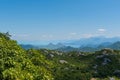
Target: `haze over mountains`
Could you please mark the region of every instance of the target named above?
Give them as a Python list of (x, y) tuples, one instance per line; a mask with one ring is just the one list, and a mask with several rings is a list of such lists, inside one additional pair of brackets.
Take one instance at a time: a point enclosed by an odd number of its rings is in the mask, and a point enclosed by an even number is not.
[(38, 45), (40, 46), (33, 45), (27, 44), (29, 45), (23, 44), (21, 44), (22, 47), (26, 49), (32, 48), (36, 48), (39, 49), (37, 48), (41, 49), (43, 48), (50, 49), (56, 49), (62, 51), (68, 51), (72, 50), (85, 51), (89, 52), (90, 51), (94, 51), (99, 50), (105, 48), (120, 49), (120, 37), (116, 37), (108, 38), (101, 36), (98, 37), (84, 38), (78, 40), (74, 40), (62, 42), (56, 43), (58, 44), (50, 43), (47, 45)]

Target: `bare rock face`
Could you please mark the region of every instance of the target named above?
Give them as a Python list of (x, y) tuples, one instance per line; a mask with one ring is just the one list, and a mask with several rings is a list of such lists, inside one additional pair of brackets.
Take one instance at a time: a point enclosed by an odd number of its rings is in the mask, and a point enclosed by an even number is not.
[(109, 80), (115, 80), (115, 78), (111, 77), (110, 76)]
[(116, 74), (118, 78), (119, 76), (120, 78), (120, 70), (116, 70), (113, 72), (115, 76)]
[(90, 80), (97, 80), (95, 78), (91, 78)]
[(105, 65), (109, 63), (110, 61), (111, 63), (111, 60), (107, 58), (104, 58), (104, 60), (102, 64), (103, 65)]
[(61, 64), (68, 63), (66, 60), (59, 60), (59, 61)]
[(108, 48), (106, 48), (100, 51), (102, 51), (102, 54), (111, 53), (115, 52), (113, 51), (115, 50)]

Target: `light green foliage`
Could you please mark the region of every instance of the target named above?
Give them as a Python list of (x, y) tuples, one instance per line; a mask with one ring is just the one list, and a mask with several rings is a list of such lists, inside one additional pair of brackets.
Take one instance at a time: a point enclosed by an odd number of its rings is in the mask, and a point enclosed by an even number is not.
[[(44, 57), (38, 50), (31, 49), (27, 51), (27, 54), (32, 63), (35, 65), (36, 69), (35, 73), (36, 71), (36, 75), (35, 75), (37, 80), (41, 79), (46, 80), (51, 79), (49, 80), (53, 80), (53, 78), (51, 74), (50, 69), (52, 67), (52, 63), (45, 59), (45, 55)], [(41, 72), (42, 72), (42, 73), (41, 74)]]
[[(10, 39), (8, 34), (9, 33), (5, 34), (0, 33), (0, 80), (53, 80), (53, 77), (51, 73), (47, 68), (49, 66), (51, 66), (48, 63), (50, 62), (46, 60), (45, 61), (45, 56), (44, 56), (40, 54), (35, 50), (32, 50), (27, 53), (27, 52), (18, 45), (16, 41)], [(31, 55), (30, 53), (34, 53), (36, 55)], [(38, 63), (38, 65), (37, 65), (33, 63)], [(47, 67), (45, 64), (48, 64)], [(29, 57), (30, 56), (31, 56), (31, 58)], [(29, 54), (29, 56), (28, 55)]]

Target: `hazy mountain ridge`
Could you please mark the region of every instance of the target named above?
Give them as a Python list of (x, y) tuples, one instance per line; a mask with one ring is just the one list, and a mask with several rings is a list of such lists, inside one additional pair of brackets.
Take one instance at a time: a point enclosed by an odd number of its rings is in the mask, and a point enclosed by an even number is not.
[(33, 45), (27, 45), (21, 44), (21, 45), (24, 49), (28, 49), (32, 48), (37, 49), (45, 49), (43, 48), (48, 49), (62, 51), (66, 51), (64, 52), (71, 51), (80, 51), (89, 52), (93, 52), (101, 49), (108, 48), (119, 50), (120, 50), (120, 38), (118, 37), (111, 38), (99, 37), (93, 37), (91, 38), (86, 38), (78, 40), (75, 41), (75, 39), (72, 43), (72, 41), (67, 41), (69, 42), (68, 44), (66, 40), (66, 43), (60, 43), (60, 42), (56, 44), (50, 43), (47, 45), (41, 45), (37, 46)]
[(67, 43), (67, 42), (63, 44), (70, 46), (74, 46), (78, 47), (85, 46), (89, 46), (94, 47), (99, 45), (103, 43), (113, 43), (117, 41), (120, 41), (120, 37), (115, 37), (109, 38), (101, 36), (98, 36), (98, 37), (84, 38), (77, 40), (75, 40), (72, 42)]

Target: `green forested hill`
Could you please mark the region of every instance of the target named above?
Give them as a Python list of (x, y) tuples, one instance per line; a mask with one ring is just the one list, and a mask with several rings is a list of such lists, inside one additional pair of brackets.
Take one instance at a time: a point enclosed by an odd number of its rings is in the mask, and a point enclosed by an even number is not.
[(0, 80), (120, 80), (120, 51), (118, 50), (107, 49), (103, 49), (99, 51), (93, 52), (80, 52), (76, 51), (66, 52), (62, 52), (54, 50), (40, 49), (31, 49), (25, 50), (19, 46), (15, 40), (11, 40), (10, 37), (11, 36), (7, 33), (0, 33)]
[(0, 33), (0, 80), (53, 80), (53, 77), (51, 72), (50, 69), (52, 67), (52, 63), (49, 61), (47, 61), (43, 55), (37, 52), (37, 50), (31, 50), (33, 49), (26, 51), (19, 46), (16, 41), (10, 39), (8, 35), (5, 34), (7, 33)]
[(73, 52), (63, 53), (59, 52), (50, 50), (39, 50), (41, 51), (46, 55), (44, 56), (48, 57), (48, 59), (54, 62), (55, 68), (54, 67), (53, 71), (55, 78), (55, 80), (92, 80), (90, 79), (99, 80), (119, 80), (120, 78), (120, 51), (109, 49), (102, 49), (101, 51), (97, 51), (92, 53), (81, 52), (71, 51)]

